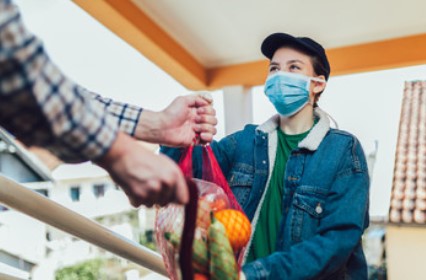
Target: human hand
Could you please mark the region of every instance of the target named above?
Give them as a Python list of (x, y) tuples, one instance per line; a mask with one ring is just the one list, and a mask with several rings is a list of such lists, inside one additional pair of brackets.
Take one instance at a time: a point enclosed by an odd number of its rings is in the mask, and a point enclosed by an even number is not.
[(112, 179), (121, 187), (128, 197), (131, 204), (135, 207), (142, 205), (150, 207), (156, 204), (163, 206), (170, 203), (186, 204), (189, 199), (188, 189), (183, 175), (177, 165), (171, 160), (163, 155), (157, 155), (147, 150), (130, 137), (123, 133), (119, 132), (116, 140), (105, 156), (94, 162), (108, 171)]
[(216, 132), (217, 119), (215, 115), (216, 113), (212, 106), (212, 99), (208, 96), (197, 94), (177, 97), (166, 109), (158, 113), (146, 110), (143, 111), (136, 130), (135, 137), (145, 141), (157, 143), (168, 146), (188, 146), (198, 140), (202, 144), (211, 142)]

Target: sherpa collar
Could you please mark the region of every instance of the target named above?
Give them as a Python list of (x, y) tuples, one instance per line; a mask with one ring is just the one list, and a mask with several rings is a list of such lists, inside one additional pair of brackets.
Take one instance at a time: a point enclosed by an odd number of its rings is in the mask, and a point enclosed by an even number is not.
[[(318, 147), (330, 128), (330, 120), (327, 114), (318, 107), (314, 109), (314, 115), (319, 118), (317, 124), (313, 127), (309, 133), (298, 145), (299, 148), (305, 148), (314, 152)], [(264, 123), (257, 127), (257, 129), (265, 133), (270, 133), (276, 130), (279, 125), (280, 116), (277, 113)]]

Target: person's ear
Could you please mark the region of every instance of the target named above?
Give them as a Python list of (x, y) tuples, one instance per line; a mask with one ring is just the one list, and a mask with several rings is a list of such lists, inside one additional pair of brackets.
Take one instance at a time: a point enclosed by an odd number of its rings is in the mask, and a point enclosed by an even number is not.
[(319, 75), (321, 76), (314, 77), (322, 80), (325, 82), (321, 82), (313, 80), (312, 79), (313, 87), (313, 92), (315, 95), (321, 92), (323, 92), (326, 86), (326, 82), (325, 77), (324, 75)]

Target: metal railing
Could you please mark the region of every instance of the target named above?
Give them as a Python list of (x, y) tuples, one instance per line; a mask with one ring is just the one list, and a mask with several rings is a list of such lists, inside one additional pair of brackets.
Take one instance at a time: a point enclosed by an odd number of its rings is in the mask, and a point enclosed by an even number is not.
[(3, 176), (0, 176), (0, 203), (68, 233), (72, 235), (104, 249), (133, 262), (162, 275), (168, 276), (162, 260), (161, 255), (133, 241), (126, 238), (83, 216), (72, 211), (49, 199), (33, 191), (26, 188), (18, 183)]

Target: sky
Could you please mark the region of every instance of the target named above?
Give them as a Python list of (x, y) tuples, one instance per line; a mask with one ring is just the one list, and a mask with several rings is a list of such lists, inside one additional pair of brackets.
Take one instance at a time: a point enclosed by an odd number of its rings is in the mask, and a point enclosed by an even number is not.
[[(42, 39), (51, 58), (69, 77), (90, 90), (119, 101), (131, 103), (153, 110), (162, 110), (178, 95), (191, 93), (168, 75), (70, 1), (66, 0), (15, 0), (21, 9), (24, 20), (29, 29)], [(406, 68), (334, 77), (330, 78), (327, 87), (318, 104), (337, 121), (340, 129), (346, 130), (358, 137), (367, 154), (375, 151), (375, 141), (378, 143), (377, 157), (372, 174), (370, 214), (374, 216), (385, 216), (388, 212), (395, 152), (403, 90), (405, 81), (426, 79), (426, 65)], [(261, 123), (269, 118), (274, 109), (263, 94), (263, 86), (253, 88), (253, 123)], [(217, 139), (224, 137), (224, 112), (221, 90), (213, 93), (215, 107), (219, 121)]]

